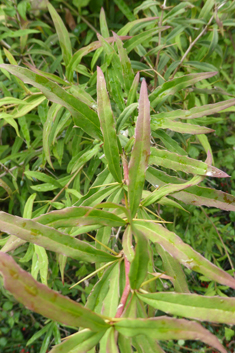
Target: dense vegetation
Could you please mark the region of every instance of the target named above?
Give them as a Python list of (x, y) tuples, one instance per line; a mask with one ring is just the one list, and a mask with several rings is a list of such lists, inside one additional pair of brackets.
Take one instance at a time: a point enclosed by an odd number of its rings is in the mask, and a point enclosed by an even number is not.
[(4, 0), (0, 6), (0, 77), (0, 195), (1, 201), (0, 224), (0, 304), (0, 352), (61, 353), (96, 352), (234, 352), (235, 344), (234, 254), (235, 196), (235, 133), (234, 129), (235, 113), (234, 57), (235, 53), (235, 5), (233, 1), (122, 1), (84, 0), (56, 1)]

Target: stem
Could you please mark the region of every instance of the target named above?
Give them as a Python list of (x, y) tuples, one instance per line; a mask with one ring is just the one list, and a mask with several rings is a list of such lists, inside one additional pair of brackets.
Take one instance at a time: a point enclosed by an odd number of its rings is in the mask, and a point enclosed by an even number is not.
[(119, 304), (115, 318), (120, 318), (123, 313), (125, 305), (129, 295), (130, 291), (129, 274), (130, 268), (130, 264), (126, 257), (127, 256), (124, 256), (125, 268), (125, 272), (126, 282), (125, 286), (121, 299), (120, 304)]
[(123, 167), (124, 177), (124, 181), (126, 185), (129, 185), (129, 174), (128, 165), (127, 158), (124, 151), (123, 152), (123, 153), (121, 157), (122, 159)]
[[(171, 81), (173, 79), (178, 70), (182, 64), (184, 60), (195, 44), (201, 37), (204, 34), (211, 23), (214, 17), (214, 14), (213, 14), (206, 26), (204, 28), (201, 32), (196, 38), (189, 46), (182, 58), (180, 62), (174, 71), (171, 77)], [(226, 4), (227, 1), (224, 1), (223, 3), (219, 5), (216, 11), (217, 11)]]

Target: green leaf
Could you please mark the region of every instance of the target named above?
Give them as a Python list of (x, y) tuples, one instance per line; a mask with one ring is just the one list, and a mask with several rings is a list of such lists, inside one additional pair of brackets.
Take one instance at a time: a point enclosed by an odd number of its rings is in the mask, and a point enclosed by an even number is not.
[(165, 132), (162, 130), (158, 130), (154, 132), (152, 132), (153, 137), (159, 138), (165, 146), (169, 151), (174, 152), (181, 155), (187, 155), (187, 153), (184, 149), (180, 147), (178, 143)]
[(128, 6), (124, 0), (114, 0), (115, 3), (121, 11), (126, 17), (129, 21), (133, 21), (135, 20), (135, 16), (134, 16), (132, 11)]
[(48, 2), (48, 9), (54, 23), (59, 40), (62, 52), (64, 62), (67, 67), (72, 57), (72, 49), (70, 40), (69, 35), (65, 26), (63, 22), (57, 12), (52, 5)]
[(131, 63), (129, 58), (127, 55), (126, 51), (123, 47), (123, 44), (118, 35), (115, 35), (117, 34), (113, 32), (113, 35), (116, 41), (120, 58), (121, 65), (122, 67), (122, 71), (125, 88), (127, 95), (128, 96), (134, 77), (134, 73), (131, 67)]
[(48, 269), (48, 257), (46, 251), (43, 247), (36, 245), (34, 245), (35, 251), (36, 257), (37, 255), (39, 269), (41, 280), (43, 284), (47, 285)]
[(207, 163), (190, 158), (186, 156), (181, 156), (175, 153), (169, 152), (165, 150), (160, 150), (155, 148), (151, 148), (151, 153), (149, 161), (149, 164), (152, 164), (175, 170), (179, 170), (186, 173), (190, 173), (204, 176), (208, 176), (221, 178), (230, 177), (226, 173), (214, 167), (207, 164)]
[(184, 293), (186, 294), (172, 292), (164, 293), (159, 292), (157, 293), (139, 293), (137, 294), (140, 299), (149, 305), (157, 309), (172, 315), (182, 316), (187, 318), (191, 318), (204, 321), (208, 321), (220, 323), (233, 324), (235, 323), (235, 298), (217, 297), (208, 297), (200, 295), (194, 294)]
[(129, 169), (128, 192), (128, 196), (131, 214), (132, 217), (134, 217), (137, 211), (141, 197), (144, 184), (145, 180), (145, 174), (148, 164), (149, 157), (150, 151), (150, 106), (148, 98), (147, 85), (144, 79), (141, 86), (139, 105), (139, 114), (137, 120), (135, 134), (135, 141), (132, 152), (128, 168)]
[(138, 335), (142, 335), (159, 340), (164, 340), (177, 339), (200, 340), (217, 349), (222, 353), (226, 353), (226, 351), (217, 338), (204, 328), (198, 323), (181, 319), (169, 318), (164, 316), (162, 317), (146, 319), (125, 319), (118, 321), (120, 322), (115, 323), (115, 327), (118, 332), (126, 336), (130, 337), (134, 337)]
[(28, 83), (41, 90), (44, 95), (51, 101), (61, 105), (68, 109), (71, 113), (74, 119), (75, 124), (80, 127), (86, 132), (93, 137), (100, 139), (101, 135), (99, 120), (97, 114), (92, 110), (85, 104), (74, 97), (68, 93), (62, 88), (55, 83), (42, 76), (31, 71), (23, 68), (12, 65), (1, 64), (0, 66), (5, 68), (8, 71), (22, 80), (23, 82)]
[(173, 278), (173, 284), (176, 292), (183, 293), (187, 293), (191, 292), (189, 291), (184, 272), (178, 260), (177, 260), (161, 247), (161, 245), (156, 244), (157, 251), (161, 257), (163, 262), (164, 269), (167, 275)]
[(119, 353), (119, 350), (117, 345), (115, 336), (115, 332), (114, 328), (111, 328), (107, 339), (106, 352), (107, 353)]
[(168, 82), (166, 82), (162, 85), (156, 88), (149, 96), (150, 103), (152, 108), (155, 108), (157, 105), (162, 104), (172, 95), (173, 95), (180, 90), (192, 85), (199, 81), (212, 77), (218, 73), (216, 72), (208, 72), (206, 73), (201, 73), (191, 74), (179, 77), (180, 78), (175, 78), (172, 80)]
[(98, 112), (104, 143), (104, 152), (108, 162), (108, 167), (113, 176), (115, 180), (121, 183), (122, 181), (122, 176), (120, 166), (120, 159), (116, 133), (113, 115), (106, 87), (105, 79), (102, 70), (97, 66), (97, 90)]
[(146, 23), (146, 26), (150, 25), (147, 22), (157, 21), (158, 17), (146, 17), (146, 18), (135, 20), (131, 22), (129, 22), (118, 31), (117, 34), (119, 36), (126, 36), (128, 32), (130, 32), (131, 29), (137, 25), (146, 22)]
[(135, 110), (138, 106), (140, 104), (136, 103), (132, 103), (124, 109), (117, 120), (116, 128), (117, 132), (119, 132), (125, 123), (128, 118)]
[(138, 221), (134, 221), (134, 226), (139, 230), (149, 239), (153, 242), (159, 244), (183, 265), (188, 268), (203, 274), (207, 277), (213, 280), (222, 284), (230, 286), (231, 288), (235, 288), (235, 279), (227, 273), (210, 262), (201, 255), (194, 250), (188, 245), (183, 242), (175, 233), (169, 231), (165, 228), (159, 224), (151, 222)]
[(173, 121), (169, 119), (164, 118), (162, 119), (154, 118), (156, 119), (151, 119), (151, 130), (165, 129), (169, 129), (169, 130), (181, 133), (185, 133), (194, 135), (200, 134), (204, 134), (214, 132), (214, 130), (203, 126), (184, 123), (176, 121)]
[(132, 226), (128, 225), (123, 235), (122, 242), (123, 250), (125, 255), (129, 262), (132, 262), (135, 256), (135, 253), (133, 249), (132, 238), (132, 232), (131, 227)]
[(45, 153), (46, 158), (50, 166), (53, 168), (50, 155), (50, 142), (49, 138), (51, 131), (53, 123), (58, 113), (62, 107), (61, 105), (54, 103), (53, 103), (49, 109), (47, 116), (47, 119), (43, 126), (43, 149)]
[(139, 288), (143, 282), (147, 274), (148, 268), (149, 257), (148, 246), (148, 242), (144, 234), (140, 231), (133, 227), (132, 230), (134, 235), (135, 235), (137, 242), (137, 244), (135, 248), (135, 255), (133, 261), (131, 262), (129, 275), (130, 285), (133, 290)]
[[(228, 211), (235, 211), (235, 196), (225, 193), (221, 191), (205, 187), (200, 187), (195, 185), (188, 188), (183, 191), (175, 192), (172, 196), (178, 200), (185, 202), (187, 204), (191, 204), (200, 206), (203, 205), (210, 207), (216, 207)], [(171, 183), (177, 184), (186, 182), (187, 181), (167, 174), (162, 171), (156, 169), (152, 167), (149, 167), (146, 173), (146, 178), (150, 183), (156, 187), (156, 185), (161, 186)]]
[(0, 262), (0, 271), (4, 279), (4, 286), (15, 298), (29, 309), (51, 319), (62, 323), (66, 325), (78, 327), (80, 326), (88, 328), (95, 332), (103, 331), (109, 327), (109, 325), (105, 323), (103, 319), (94, 313), (75, 302), (50, 289), (46, 286), (35, 281), (31, 275), (21, 269), (9, 255), (1, 253)]
[(105, 226), (109, 226), (116, 227), (124, 226), (126, 222), (122, 219), (114, 214), (103, 210), (99, 210), (95, 208), (87, 207), (76, 207), (72, 206), (74, 207), (69, 207), (61, 210), (53, 211), (49, 213), (40, 216), (34, 219), (34, 221), (47, 226), (55, 228), (66, 227), (72, 227), (79, 226), (96, 224), (100, 224)]
[(139, 335), (131, 339), (138, 353), (165, 353), (159, 345), (156, 340), (152, 339), (151, 338), (144, 335)]
[[(158, 32), (168, 28), (170, 27), (159, 27), (157, 28), (151, 29), (140, 33), (130, 39), (129, 39), (125, 42), (124, 47), (128, 53), (134, 49), (140, 44), (149, 40)], [(119, 32), (118, 35), (120, 35)]]
[[(100, 314), (102, 312), (105, 298), (108, 294), (111, 284), (113, 276), (113, 274), (117, 273), (119, 267), (119, 263), (116, 262), (112, 264), (107, 268), (99, 281), (97, 281), (88, 297), (86, 304), (86, 308), (87, 308), (95, 312)], [(108, 310), (107, 306), (105, 310)]]
[(109, 31), (106, 19), (105, 12), (102, 6), (100, 13), (100, 28), (101, 34), (104, 38), (108, 38), (109, 36)]
[(106, 331), (97, 332), (93, 332), (87, 329), (85, 329), (71, 335), (65, 339), (66, 340), (62, 343), (54, 347), (53, 348), (49, 353), (82, 353), (87, 352), (92, 348), (100, 341), (103, 336), (105, 332)]
[(187, 188), (193, 185), (195, 185), (199, 183), (203, 180), (203, 177), (199, 176), (196, 176), (187, 182), (183, 184), (168, 184), (162, 187), (158, 188), (143, 200), (141, 203), (144, 207), (146, 207), (156, 202), (163, 197), (175, 192), (177, 192)]
[(0, 227), (1, 231), (14, 235), (26, 241), (28, 241), (43, 247), (49, 250), (66, 255), (73, 258), (85, 261), (92, 262), (107, 262), (111, 261), (115, 259), (115, 257), (103, 251), (96, 249), (87, 243), (71, 237), (52, 228), (38, 223), (32, 220), (25, 219), (2, 212), (0, 212)]
[(140, 75), (138, 71), (133, 81), (128, 95), (127, 102), (127, 107), (131, 105), (131, 104), (135, 102), (137, 94), (137, 87), (138, 89)]

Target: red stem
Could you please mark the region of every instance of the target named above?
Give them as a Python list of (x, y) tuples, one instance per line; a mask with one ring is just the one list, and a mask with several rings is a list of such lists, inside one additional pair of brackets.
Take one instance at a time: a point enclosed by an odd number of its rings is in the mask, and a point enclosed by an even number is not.
[(129, 276), (130, 264), (126, 257), (124, 257), (125, 267), (125, 273), (126, 281), (125, 286), (121, 299), (120, 304), (119, 304), (115, 318), (120, 318), (124, 310), (125, 305), (128, 298), (128, 297), (130, 290)]

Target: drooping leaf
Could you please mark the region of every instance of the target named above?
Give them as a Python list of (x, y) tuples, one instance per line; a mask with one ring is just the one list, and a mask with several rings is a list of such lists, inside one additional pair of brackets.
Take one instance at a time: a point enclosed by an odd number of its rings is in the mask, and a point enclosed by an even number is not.
[(114, 324), (117, 331), (126, 336), (130, 337), (134, 337), (138, 335), (142, 335), (159, 340), (179, 339), (200, 340), (217, 349), (222, 353), (226, 353), (226, 351), (217, 338), (204, 328), (198, 323), (181, 319), (176, 319), (163, 316), (158, 318), (140, 319), (124, 319)]
[(188, 245), (183, 242), (175, 233), (171, 232), (159, 224), (151, 222), (138, 221), (134, 221), (135, 227), (139, 230), (149, 239), (153, 242), (159, 244), (183, 265), (186, 267), (203, 274), (207, 277), (213, 280), (222, 284), (230, 286), (231, 288), (235, 288), (235, 279), (227, 273), (210, 262), (205, 258), (194, 250)]
[(100, 316), (99, 316), (75, 302), (50, 289), (46, 286), (35, 281), (30, 274), (20, 268), (10, 256), (1, 252), (0, 261), (0, 271), (3, 276), (5, 288), (12, 293), (15, 298), (29, 309), (38, 313), (55, 321), (57, 321), (67, 325), (79, 327), (80, 326), (89, 328), (95, 332), (103, 331), (109, 327)]
[(51, 101), (55, 103), (59, 104), (63, 106), (69, 110), (74, 119), (75, 124), (83, 129), (87, 133), (93, 137), (101, 139), (101, 134), (99, 120), (97, 114), (92, 110), (88, 106), (71, 95), (58, 85), (44, 77), (29, 70), (19, 67), (13, 65), (1, 64), (1, 67), (3, 67), (8, 71), (22, 80), (23, 82), (28, 83), (36, 87)]
[[(215, 207), (220, 208), (227, 211), (235, 211), (235, 197), (231, 195), (221, 191), (205, 187), (197, 186), (196, 185), (183, 190), (185, 191), (176, 192), (171, 196), (188, 204), (199, 205), (204, 205), (208, 207)], [(156, 187), (156, 185), (160, 186), (167, 185), (167, 183), (184, 183), (185, 180), (169, 175), (163, 172), (152, 167), (149, 167), (146, 173), (146, 179), (152, 184)]]
[(145, 180), (145, 174), (148, 164), (149, 157), (150, 151), (150, 107), (148, 98), (147, 85), (145, 81), (143, 80), (141, 87), (139, 103), (139, 114), (137, 120), (135, 134), (135, 141), (134, 146), (132, 150), (131, 156), (128, 168), (129, 169), (128, 192), (128, 196), (131, 214), (133, 218), (135, 216), (140, 201)]
[(61, 18), (58, 14), (54, 7), (49, 3), (48, 4), (48, 9), (54, 23), (59, 40), (62, 52), (63, 58), (64, 61), (66, 66), (68, 65), (72, 57), (72, 49), (70, 40), (68, 32)]
[(170, 152), (166, 150), (160, 150), (155, 148), (151, 148), (151, 154), (149, 160), (149, 164), (159, 165), (168, 168), (175, 170), (179, 170), (186, 173), (190, 173), (205, 176), (216, 177), (220, 178), (225, 177), (230, 177), (226, 173), (204, 162), (190, 158), (186, 156), (182, 156), (175, 153)]
[(116, 181), (121, 182), (122, 178), (120, 164), (120, 159), (116, 133), (113, 115), (106, 87), (105, 79), (102, 70), (97, 66), (97, 92), (98, 108), (98, 112), (104, 143), (104, 152), (108, 162), (109, 169)]
[(45, 225), (40, 224), (32, 220), (29, 220), (14, 216), (1, 211), (0, 214), (0, 230), (3, 232), (14, 235), (22, 239), (44, 247), (49, 250), (66, 255), (73, 258), (85, 261), (92, 262), (107, 262), (111, 261), (115, 259), (115, 257), (103, 251), (96, 249), (87, 243), (71, 237), (52, 228)]

